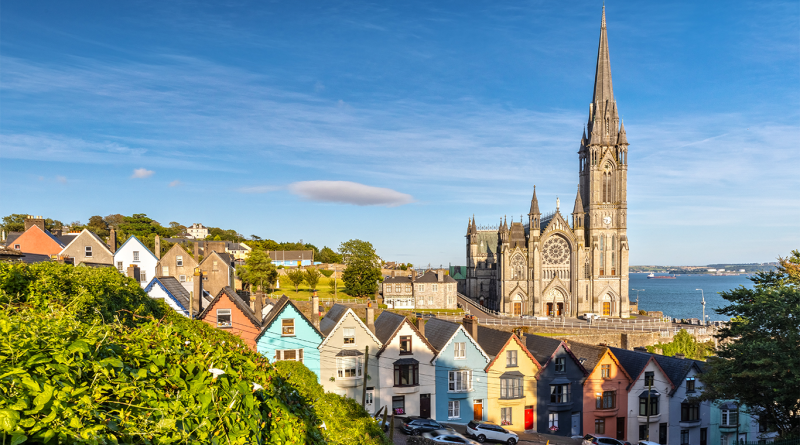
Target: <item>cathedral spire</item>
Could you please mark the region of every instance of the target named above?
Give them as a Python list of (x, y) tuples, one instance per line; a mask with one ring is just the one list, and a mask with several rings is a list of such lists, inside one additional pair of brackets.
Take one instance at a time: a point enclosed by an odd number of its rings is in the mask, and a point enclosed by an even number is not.
[(470, 230), (470, 234), (475, 235), (477, 235), (477, 230), (475, 220), (475, 218), (473, 214), (472, 221)]
[(616, 142), (620, 145), (624, 145), (622, 144), (628, 145), (628, 143), (624, 126), (624, 122), (621, 121), (621, 126), (619, 131), (618, 142)]
[(575, 202), (575, 203), (573, 211), (573, 215), (581, 213), (584, 213), (584, 208), (581, 197), (580, 189), (580, 185), (579, 184)]
[(530, 210), (529, 215), (539, 215), (540, 213), (538, 205), (538, 198), (537, 200), (535, 185), (534, 187), (533, 196), (532, 198)]
[(605, 109), (606, 106), (612, 104), (614, 100), (610, 66), (610, 60), (606, 27), (605, 6), (603, 6), (600, 39), (599, 43), (595, 82), (593, 97), (593, 102), (596, 108), (595, 113)]

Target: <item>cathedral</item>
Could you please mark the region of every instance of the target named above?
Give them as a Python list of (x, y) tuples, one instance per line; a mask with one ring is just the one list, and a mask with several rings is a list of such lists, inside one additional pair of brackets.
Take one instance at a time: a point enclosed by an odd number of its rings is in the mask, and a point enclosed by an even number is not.
[(604, 317), (627, 317), (629, 312), (628, 286), (627, 191), (627, 161), (628, 143), (613, 94), (605, 15), (603, 8), (593, 96), (589, 109), (588, 121), (579, 145), (579, 181), (570, 223), (570, 215), (563, 213), (558, 202), (554, 211), (544, 214), (540, 212), (535, 185), (527, 221), (503, 221), (497, 226), (478, 226), (474, 217), (470, 219), (466, 236), (467, 260), (465, 294), (484, 306), (509, 315), (556, 316), (574, 317), (586, 313), (594, 313)]

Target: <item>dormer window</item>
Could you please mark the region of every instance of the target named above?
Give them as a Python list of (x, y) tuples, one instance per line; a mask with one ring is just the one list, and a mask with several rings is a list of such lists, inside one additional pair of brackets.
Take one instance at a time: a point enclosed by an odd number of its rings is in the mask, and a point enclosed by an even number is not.
[(85, 257), (90, 258), (93, 256), (92, 247), (93, 246), (85, 246)]

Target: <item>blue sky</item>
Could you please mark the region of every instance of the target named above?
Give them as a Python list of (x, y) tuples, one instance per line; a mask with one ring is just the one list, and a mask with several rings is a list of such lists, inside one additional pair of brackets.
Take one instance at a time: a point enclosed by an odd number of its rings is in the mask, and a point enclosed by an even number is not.
[[(479, 224), (495, 224), (503, 215), (516, 219), (527, 212), (534, 183), (542, 211), (554, 210), (557, 196), (571, 210), (577, 183), (577, 149), (591, 98), (602, 2), (425, 1), (387, 2), (66, 2), (4, 2), (0, 16), (0, 213), (41, 214), (68, 222), (98, 215), (145, 213), (163, 224), (200, 222), (281, 241), (303, 241), (332, 246), (354, 237), (371, 241), (384, 259), (423, 264), (464, 264), (466, 222), (474, 213)], [(606, 3), (614, 92), (629, 138), (629, 231), (631, 264), (693, 264), (770, 261), (800, 246), (800, 150), (797, 143), (800, 130), (800, 2), (641, 2), (625, 1)]]

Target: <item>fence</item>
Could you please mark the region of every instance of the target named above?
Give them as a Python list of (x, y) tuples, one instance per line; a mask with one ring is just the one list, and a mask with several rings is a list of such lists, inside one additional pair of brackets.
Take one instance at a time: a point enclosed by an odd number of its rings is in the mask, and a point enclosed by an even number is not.
[(735, 442), (735, 445), (762, 445), (766, 444), (773, 445), (800, 445), (800, 438), (791, 438), (783, 439), (777, 438), (773, 441), (772, 439), (769, 438), (756, 441), (747, 441), (749, 442), (739, 441)]

